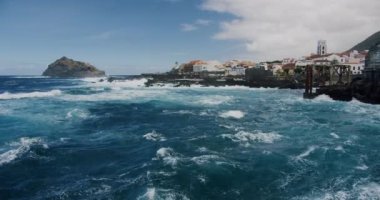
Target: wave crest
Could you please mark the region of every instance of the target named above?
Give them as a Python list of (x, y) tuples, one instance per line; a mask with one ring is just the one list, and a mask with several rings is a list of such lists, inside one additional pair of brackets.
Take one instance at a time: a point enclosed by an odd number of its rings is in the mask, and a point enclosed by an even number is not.
[(17, 148), (13, 149), (12, 149), (1, 154), (0, 155), (0, 166), (11, 162), (16, 159), (28, 152), (29, 152), (32, 146), (41, 145), (44, 149), (48, 148), (48, 146), (46, 143), (45, 144), (41, 138), (32, 138), (22, 137), (18, 142), (14, 142), (9, 145)]
[(115, 80), (111, 82), (106, 81), (108, 80), (102, 81), (100, 81), (100, 79), (95, 80), (93, 79), (84, 79), (84, 81), (89, 82), (90, 85), (91, 83), (91, 86), (100, 87), (109, 87), (116, 90), (124, 88), (136, 88), (145, 87), (145, 83), (149, 80), (145, 78), (140, 78), (142, 79), (133, 79), (119, 80)]
[(177, 164), (180, 158), (178, 157), (172, 148), (160, 148), (156, 153), (156, 158), (163, 161), (165, 165), (172, 165), (170, 166), (175, 167)]
[(57, 96), (62, 94), (61, 90), (50, 90), (52, 91), (43, 92), (39, 92), (21, 93), (11, 93), (7, 92), (0, 94), (0, 100), (16, 99), (31, 98), (37, 98), (48, 97)]
[(156, 141), (165, 141), (166, 139), (162, 134), (158, 133), (154, 130), (153, 131), (144, 135), (143, 134), (143, 138), (147, 139), (145, 140)]
[(245, 145), (243, 146), (248, 146), (252, 143), (254, 142), (267, 143), (273, 143), (273, 142), (282, 138), (282, 136), (274, 132), (265, 133), (260, 131), (256, 131), (255, 133), (252, 133), (244, 131), (239, 131), (239, 132), (233, 135), (231, 134), (223, 134), (222, 137), (225, 138), (231, 139), (234, 143), (235, 142)]
[(225, 118), (231, 118), (240, 119), (244, 117), (245, 115), (245, 113), (239, 110), (229, 110), (231, 111), (224, 112), (219, 115), (220, 117)]

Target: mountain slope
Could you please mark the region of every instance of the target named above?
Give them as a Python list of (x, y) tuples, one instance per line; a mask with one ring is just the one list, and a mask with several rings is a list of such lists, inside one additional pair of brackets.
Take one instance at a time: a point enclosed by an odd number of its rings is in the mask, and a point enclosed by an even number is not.
[(352, 48), (349, 50), (356, 50), (360, 51), (367, 50), (373, 45), (380, 42), (380, 31), (372, 35), (360, 43), (356, 45)]

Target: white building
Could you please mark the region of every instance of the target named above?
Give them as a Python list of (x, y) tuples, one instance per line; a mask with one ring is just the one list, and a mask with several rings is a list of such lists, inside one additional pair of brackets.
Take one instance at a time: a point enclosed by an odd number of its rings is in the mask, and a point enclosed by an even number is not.
[(291, 64), (296, 63), (296, 59), (294, 58), (284, 58), (282, 61), (282, 65)]
[(272, 69), (273, 75), (277, 75), (277, 73), (284, 71), (282, 69), (282, 65), (280, 64), (273, 64)]
[(367, 54), (367, 51), (359, 52), (355, 50), (349, 52), (345, 52), (341, 54), (344, 59), (344, 62), (347, 63), (360, 63), (365, 61), (365, 58)]
[(193, 66), (193, 71), (194, 73), (209, 72), (224, 72), (225, 70), (225, 69), (221, 64), (220, 62), (216, 61), (210, 61), (204, 62), (206, 61), (202, 61), (195, 63)]
[(245, 76), (245, 72), (246, 68), (245, 67), (237, 66), (232, 66), (234, 67), (230, 67), (226, 69), (226, 71), (225, 75), (228, 76)]
[(295, 64), (296, 66), (297, 67), (305, 67), (311, 65), (312, 65), (315, 63), (311, 60), (298, 60), (298, 62), (297, 60)]
[(327, 60), (315, 60), (313, 61), (315, 66), (331, 66), (332, 62), (331, 64), (331, 61)]
[(268, 70), (269, 68), (268, 63), (264, 62), (261, 62), (256, 66), (261, 69)]
[(362, 63), (347, 63), (348, 66), (349, 64), (352, 74), (355, 75), (361, 75), (363, 73), (364, 67), (365, 66), (364, 62), (360, 62)]

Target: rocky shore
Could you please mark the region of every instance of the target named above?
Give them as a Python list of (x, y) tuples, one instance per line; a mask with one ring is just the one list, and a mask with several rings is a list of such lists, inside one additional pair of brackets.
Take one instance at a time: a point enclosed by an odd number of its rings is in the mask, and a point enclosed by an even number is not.
[(354, 99), (358, 100), (365, 103), (376, 104), (380, 104), (380, 83), (374, 83), (364, 79), (358, 79), (353, 81), (350, 85), (341, 85), (321, 87), (316, 90), (316, 96), (324, 94), (330, 96), (332, 99), (342, 101), (350, 101)]
[(282, 80), (270, 79), (255, 81), (246, 81), (245, 78), (208, 78), (190, 77), (186, 77), (174, 75), (166, 74), (152, 74), (150, 75), (142, 75), (142, 77), (147, 78), (146, 86), (148, 87), (156, 85), (172, 84), (175, 87), (191, 86), (191, 85), (195, 84), (207, 87), (208, 86), (218, 87), (227, 86), (244, 86), (256, 88), (264, 87), (267, 88), (293, 89), (300, 89), (304, 87), (302, 83), (298, 83), (294, 81), (288, 80)]

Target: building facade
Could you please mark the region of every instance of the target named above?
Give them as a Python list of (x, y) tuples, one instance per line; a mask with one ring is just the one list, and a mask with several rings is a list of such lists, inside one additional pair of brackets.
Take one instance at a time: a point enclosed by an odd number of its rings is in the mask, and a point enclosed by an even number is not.
[(230, 67), (226, 69), (226, 71), (225, 75), (228, 76), (245, 76), (246, 67), (245, 69), (245, 67), (237, 66), (232, 66), (234, 67)]
[(364, 71), (367, 79), (368, 80), (372, 82), (376, 82), (380, 81), (380, 43), (378, 43), (372, 47), (369, 51), (366, 58), (365, 63), (365, 67)]
[(327, 41), (325, 40), (320, 40), (318, 41), (317, 54), (320, 55), (326, 55), (327, 53)]

